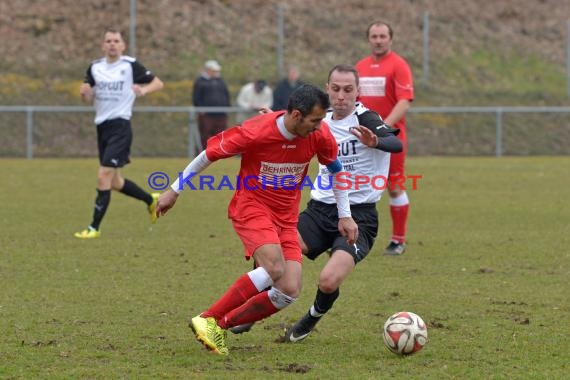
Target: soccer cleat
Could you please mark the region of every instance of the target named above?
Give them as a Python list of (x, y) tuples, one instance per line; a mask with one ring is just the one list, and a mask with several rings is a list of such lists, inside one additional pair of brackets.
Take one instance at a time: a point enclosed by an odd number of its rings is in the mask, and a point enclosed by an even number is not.
[(227, 334), (227, 330), (220, 327), (216, 324), (216, 337), (217, 353), (223, 355), (228, 355), (229, 351), (226, 345)]
[(77, 238), (84, 239), (88, 239), (99, 238), (101, 234), (101, 232), (97, 230), (89, 228), (86, 229), (82, 231), (78, 232), (77, 232), (73, 235)]
[(392, 240), (386, 248), (384, 254), (384, 255), (391, 256), (397, 256), (401, 255), (405, 252), (406, 248), (406, 244), (395, 241)]
[(157, 202), (160, 195), (159, 193), (152, 193), (151, 195), (153, 199), (152, 203), (148, 206), (148, 211), (150, 215), (151, 222), (152, 224), (156, 223), (156, 222), (158, 218), (156, 214)]
[(306, 338), (311, 332), (314, 328), (317, 323), (320, 319), (320, 317), (312, 317), (308, 311), (304, 316), (287, 331), (284, 339), (288, 342), (297, 342), (302, 340)]
[(228, 332), (218, 326), (216, 320), (212, 317), (204, 318), (199, 315), (192, 319), (189, 326), (195, 334), (197, 340), (203, 344), (207, 349), (221, 355), (228, 355), (229, 352), (226, 346), (225, 341)]
[(254, 324), (253, 321), (252, 323), (248, 323), (232, 327), (229, 329), (232, 333), (237, 334), (245, 333), (250, 331)]

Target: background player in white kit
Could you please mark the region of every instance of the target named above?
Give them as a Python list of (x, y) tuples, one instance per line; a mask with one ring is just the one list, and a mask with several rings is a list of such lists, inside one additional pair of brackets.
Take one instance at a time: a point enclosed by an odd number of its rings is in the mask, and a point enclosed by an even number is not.
[(106, 29), (102, 47), (105, 57), (92, 62), (87, 71), (84, 83), (80, 87), (81, 99), (88, 104), (94, 101), (100, 166), (98, 172), (97, 196), (95, 202), (92, 222), (85, 230), (75, 233), (75, 237), (85, 239), (100, 237), (99, 227), (110, 202), (111, 189), (140, 200), (146, 204), (152, 223), (156, 222), (156, 206), (159, 193), (150, 194), (128, 179), (123, 178), (120, 169), (130, 162), (129, 156), (132, 139), (132, 131), (130, 121), (135, 98), (160, 90), (163, 86), (163, 82), (134, 58), (122, 55), (126, 47), (120, 31), (114, 29)]

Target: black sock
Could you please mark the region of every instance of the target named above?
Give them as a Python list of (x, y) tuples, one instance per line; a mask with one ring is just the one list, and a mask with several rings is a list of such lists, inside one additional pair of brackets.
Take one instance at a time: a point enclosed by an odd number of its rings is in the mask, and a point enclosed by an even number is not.
[(153, 201), (152, 196), (137, 185), (133, 182), (127, 179), (124, 180), (124, 185), (120, 192), (124, 194), (145, 202), (147, 205), (151, 205)]
[(336, 289), (333, 293), (324, 293), (318, 288), (314, 303), (314, 307), (315, 311), (321, 314), (324, 314), (329, 311), (340, 294), (340, 290)]
[(111, 190), (101, 190), (97, 189), (98, 194), (96, 198), (94, 207), (93, 220), (90, 226), (95, 229), (98, 230), (101, 222), (105, 214), (109, 204), (111, 195)]

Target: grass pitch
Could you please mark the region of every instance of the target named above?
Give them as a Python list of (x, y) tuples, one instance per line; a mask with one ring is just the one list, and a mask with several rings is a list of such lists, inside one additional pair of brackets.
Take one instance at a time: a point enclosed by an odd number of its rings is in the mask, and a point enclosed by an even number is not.
[[(512, 378), (561, 379), (568, 376), (570, 353), (570, 304), (568, 296), (570, 229), (570, 157), (472, 158), (410, 157), (407, 174), (422, 175), (417, 189), (409, 192), (411, 207), (408, 252), (402, 257), (385, 257), (380, 254), (389, 237), (390, 222), (386, 198), (380, 202), (381, 230), (377, 245), (341, 288), (341, 297), (309, 338), (298, 344), (278, 343), (284, 329), (302, 315), (313, 301), (316, 279), (325, 257), (314, 262), (304, 260), (304, 290), (297, 303), (255, 326), (249, 334), (229, 335), (230, 357), (211, 355), (196, 342), (187, 326), (188, 318), (208, 307), (250, 264), (242, 259), (242, 246), (225, 215), (231, 191), (186, 191), (174, 209), (155, 225), (150, 225), (144, 204), (113, 192), (110, 208), (102, 225), (102, 239), (79, 242), (72, 234), (89, 224), (95, 193), (97, 160), (1, 160), (0, 268), (0, 378), (96, 378), (179, 379), (196, 378), (303, 378), (307, 379), (450, 378)], [(384, 349), (380, 332), (386, 317), (399, 310), (416, 311), (428, 324), (430, 343), (412, 357), (398, 357)], [(145, 187), (150, 173), (160, 171), (173, 175), (186, 166), (187, 159), (134, 159), (124, 175)], [(235, 175), (239, 160), (225, 160), (211, 166), (205, 174)]]

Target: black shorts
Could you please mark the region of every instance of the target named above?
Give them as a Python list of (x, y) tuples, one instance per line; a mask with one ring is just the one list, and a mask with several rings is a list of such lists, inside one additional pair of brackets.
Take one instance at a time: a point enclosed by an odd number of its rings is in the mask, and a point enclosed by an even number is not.
[(119, 168), (123, 167), (130, 162), (129, 156), (132, 139), (132, 131), (130, 121), (125, 119), (119, 118), (105, 121), (97, 126), (97, 132), (99, 159), (101, 166)]
[(305, 210), (299, 215), (298, 230), (308, 248), (307, 258), (313, 260), (326, 251), (330, 249), (332, 253), (339, 249), (349, 252), (353, 257), (356, 264), (365, 258), (371, 250), (378, 233), (378, 214), (375, 203), (371, 203), (359, 205), (351, 205), (351, 209), (352, 217), (357, 224), (359, 229), (359, 236), (355, 245), (351, 246), (346, 242), (346, 238), (340, 235), (338, 228), (338, 213), (336, 204), (327, 204), (314, 200), (310, 200)]

